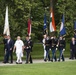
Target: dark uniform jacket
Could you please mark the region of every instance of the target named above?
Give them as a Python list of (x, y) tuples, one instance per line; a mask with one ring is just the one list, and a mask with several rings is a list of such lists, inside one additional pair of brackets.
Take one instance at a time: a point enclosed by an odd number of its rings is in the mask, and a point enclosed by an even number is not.
[(29, 40), (25, 40), (25, 50), (28, 51), (32, 51), (33, 43), (31, 39)]
[(63, 40), (59, 40), (58, 43), (58, 49), (61, 50), (65, 49), (65, 40), (61, 39)]
[(57, 39), (51, 39), (50, 42), (50, 48), (53, 49), (51, 50), (56, 49), (57, 41)]
[(50, 39), (45, 39), (45, 50), (49, 50), (50, 46)]

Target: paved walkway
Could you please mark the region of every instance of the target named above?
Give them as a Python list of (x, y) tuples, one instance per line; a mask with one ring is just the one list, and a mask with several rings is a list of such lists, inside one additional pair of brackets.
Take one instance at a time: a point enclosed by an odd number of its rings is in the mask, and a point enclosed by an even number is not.
[[(35, 59), (33, 60), (33, 64), (36, 63), (50, 63), (52, 61), (48, 62), (50, 61), (44, 62), (44, 60), (42, 59)], [(5, 63), (0, 62), (0, 66), (4, 66), (11, 65), (16, 65), (15, 61), (14, 60), (13, 64), (8, 64), (10, 63), (3, 64)], [(65, 58), (65, 62), (70, 61), (76, 61), (76, 60), (70, 60), (69, 58)], [(25, 61), (23, 61), (23, 64), (25, 64)]]

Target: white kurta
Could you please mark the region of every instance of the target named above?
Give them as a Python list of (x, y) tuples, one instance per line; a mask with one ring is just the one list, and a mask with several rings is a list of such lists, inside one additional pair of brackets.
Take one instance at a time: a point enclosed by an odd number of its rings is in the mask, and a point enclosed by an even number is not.
[(15, 43), (16, 50), (16, 54), (20, 54), (21, 56), (22, 58), (23, 56), (23, 52), (22, 48), (24, 45), (23, 41), (21, 40), (17, 40)]

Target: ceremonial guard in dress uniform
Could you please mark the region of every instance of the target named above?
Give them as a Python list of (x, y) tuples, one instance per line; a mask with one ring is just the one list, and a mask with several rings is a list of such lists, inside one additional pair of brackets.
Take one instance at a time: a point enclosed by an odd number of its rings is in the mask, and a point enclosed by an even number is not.
[(46, 59), (43, 61), (47, 61), (47, 58), (49, 62), (50, 60), (49, 50), (50, 48), (50, 40), (48, 36), (47, 35), (45, 41), (45, 45), (46, 55)]
[(29, 35), (26, 36), (25, 45), (26, 57), (26, 64), (29, 63), (30, 60), (30, 63), (33, 63), (31, 55), (33, 44), (32, 40), (30, 39)]
[(71, 43), (70, 41), (70, 45), (71, 57), (69, 58), (74, 59), (74, 56), (76, 60), (76, 43), (75, 38), (72, 38)]
[(55, 36), (53, 37), (51, 37), (50, 43), (50, 47), (52, 51), (52, 61), (51, 59), (52, 63), (54, 58), (55, 61), (57, 61), (56, 54), (56, 50), (57, 50), (56, 46), (57, 44), (57, 40)]
[(59, 61), (62, 59), (62, 61), (65, 61), (63, 53), (64, 53), (65, 47), (65, 37), (64, 39), (61, 35), (58, 41), (58, 48), (60, 53), (59, 58), (58, 62)]

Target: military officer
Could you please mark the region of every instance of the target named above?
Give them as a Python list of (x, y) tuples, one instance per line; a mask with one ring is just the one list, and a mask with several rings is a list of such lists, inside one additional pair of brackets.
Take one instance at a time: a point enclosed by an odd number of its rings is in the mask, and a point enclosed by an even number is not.
[(49, 36), (46, 36), (45, 43), (45, 47), (46, 53), (46, 57), (45, 61), (47, 61), (47, 58), (49, 62), (50, 60), (50, 56), (49, 52), (50, 46), (50, 41)]
[(33, 63), (31, 55), (32, 47), (33, 47), (33, 43), (30, 38), (28, 34), (26, 37), (24, 48), (25, 46), (26, 56), (26, 64), (29, 63), (30, 60), (30, 63)]
[(52, 63), (54, 58), (55, 61), (57, 61), (56, 57), (56, 53), (57, 47), (56, 49), (57, 41), (56, 36), (52, 37), (51, 36), (50, 47), (52, 51), (52, 61), (51, 59)]
[(58, 42), (58, 48), (60, 53), (59, 58), (58, 62), (59, 61), (62, 59), (62, 61), (65, 61), (63, 53), (65, 49), (65, 38), (64, 38), (61, 36), (60, 35)]

